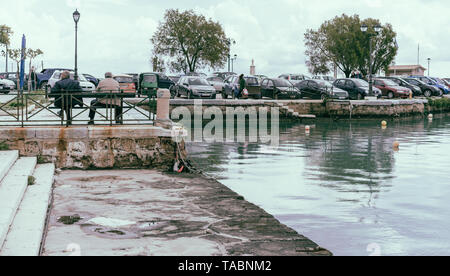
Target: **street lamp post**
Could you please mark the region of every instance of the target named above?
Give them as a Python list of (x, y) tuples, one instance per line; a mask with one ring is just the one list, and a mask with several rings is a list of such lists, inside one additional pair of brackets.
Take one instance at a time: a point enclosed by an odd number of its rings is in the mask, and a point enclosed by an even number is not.
[(230, 68), (231, 56), (231, 44), (236, 44), (236, 41), (233, 39), (230, 38), (226, 39), (226, 42), (228, 46), (229, 51), (228, 52), (228, 72), (230, 72)]
[(235, 53), (234, 58), (231, 58), (232, 64), (232, 72), (234, 72), (234, 62), (237, 58), (237, 56)]
[(368, 30), (368, 26), (364, 24), (364, 25), (361, 26), (361, 30), (363, 33), (367, 33), (367, 34), (369, 38), (369, 96), (373, 96), (373, 77), (372, 79), (373, 64), (372, 41), (372, 37), (376, 37), (380, 32), (382, 27), (379, 25), (374, 26), (374, 29), (375, 33), (376, 34), (367, 32)]
[(74, 80), (78, 80), (78, 74), (77, 57), (77, 25), (80, 18), (80, 13), (76, 10), (73, 14), (73, 19), (75, 23), (75, 65), (74, 76)]
[(431, 58), (429, 58), (427, 59), (428, 63), (428, 77), (430, 77), (430, 64)]

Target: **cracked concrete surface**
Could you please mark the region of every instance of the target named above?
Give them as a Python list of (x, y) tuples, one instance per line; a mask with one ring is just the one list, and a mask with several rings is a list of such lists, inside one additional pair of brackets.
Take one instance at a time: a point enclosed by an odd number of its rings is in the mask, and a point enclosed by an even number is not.
[[(154, 170), (111, 170), (93, 171), (63, 171), (57, 176), (53, 194), (54, 198), (42, 255), (98, 255), (191, 256), (242, 256), (327, 255), (331, 253), (277, 221), (275, 218), (218, 182), (198, 175), (165, 174)], [(79, 215), (82, 219), (72, 224), (63, 224), (57, 220), (62, 217)]]

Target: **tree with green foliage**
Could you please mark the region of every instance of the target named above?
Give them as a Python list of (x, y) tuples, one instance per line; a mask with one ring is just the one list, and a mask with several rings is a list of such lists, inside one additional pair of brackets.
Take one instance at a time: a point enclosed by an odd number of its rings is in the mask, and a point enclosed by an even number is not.
[(0, 25), (0, 44), (5, 46), (10, 44), (10, 37), (13, 33), (12, 29), (8, 26), (6, 25)]
[(361, 21), (358, 15), (348, 16), (344, 14), (343, 15), (327, 21), (322, 24), (318, 30), (309, 29), (305, 34), (306, 55), (308, 58), (306, 63), (311, 73), (328, 73), (334, 64), (348, 77), (354, 70), (358, 69), (363, 75), (367, 75), (370, 64), (369, 41), (372, 41), (372, 53), (373, 57), (372, 68), (372, 72), (387, 68), (395, 58), (399, 47), (396, 43), (396, 34), (393, 30), (392, 25), (388, 24), (382, 27), (381, 33), (375, 36), (370, 39), (369, 34), (361, 32), (361, 25), (366, 24), (372, 32), (375, 25), (381, 25), (379, 20), (370, 18)]
[(164, 19), (151, 39), (153, 46), (153, 54), (161, 58), (164, 57), (166, 63), (171, 71), (176, 72), (180, 70), (194, 72), (199, 69), (210, 67), (214, 69), (223, 67), (227, 60), (229, 49), (227, 42), (227, 38), (221, 25), (211, 19), (207, 20), (203, 15), (197, 15), (191, 10), (181, 12), (177, 9), (168, 9), (165, 14)]
[[(13, 33), (12, 29), (9, 26), (5, 25), (0, 25), (0, 45), (3, 45), (5, 48), (5, 52), (9, 51), (8, 50), (8, 46), (10, 45), (10, 38)], [(8, 66), (7, 57), (6, 60), (6, 69)]]

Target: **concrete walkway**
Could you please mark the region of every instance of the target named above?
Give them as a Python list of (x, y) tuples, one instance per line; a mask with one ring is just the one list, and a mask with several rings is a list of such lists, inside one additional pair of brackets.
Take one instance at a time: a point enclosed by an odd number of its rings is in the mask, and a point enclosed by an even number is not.
[(191, 256), (196, 255), (205, 256), (254, 255), (258, 256), (277, 255), (330, 255), (330, 252), (319, 247), (313, 242), (278, 222), (275, 218), (216, 181), (210, 180), (197, 175), (169, 175), (153, 170), (112, 170), (110, 171), (63, 171), (57, 176), (54, 191), (54, 202), (44, 246), (43, 255), (100, 255)]

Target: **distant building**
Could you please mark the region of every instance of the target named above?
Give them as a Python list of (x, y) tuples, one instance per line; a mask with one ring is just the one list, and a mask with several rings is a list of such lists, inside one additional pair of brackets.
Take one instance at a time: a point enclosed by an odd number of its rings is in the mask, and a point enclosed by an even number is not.
[(424, 76), (424, 74), (426, 70), (427, 69), (420, 65), (394, 65), (396, 66), (391, 66), (389, 67), (387, 73), (386, 71), (386, 76), (396, 76), (394, 75), (401, 76), (406, 76), (415, 75)]
[(254, 60), (252, 58), (252, 65), (250, 67), (250, 75), (255, 75), (256, 73), (256, 68), (254, 64)]

